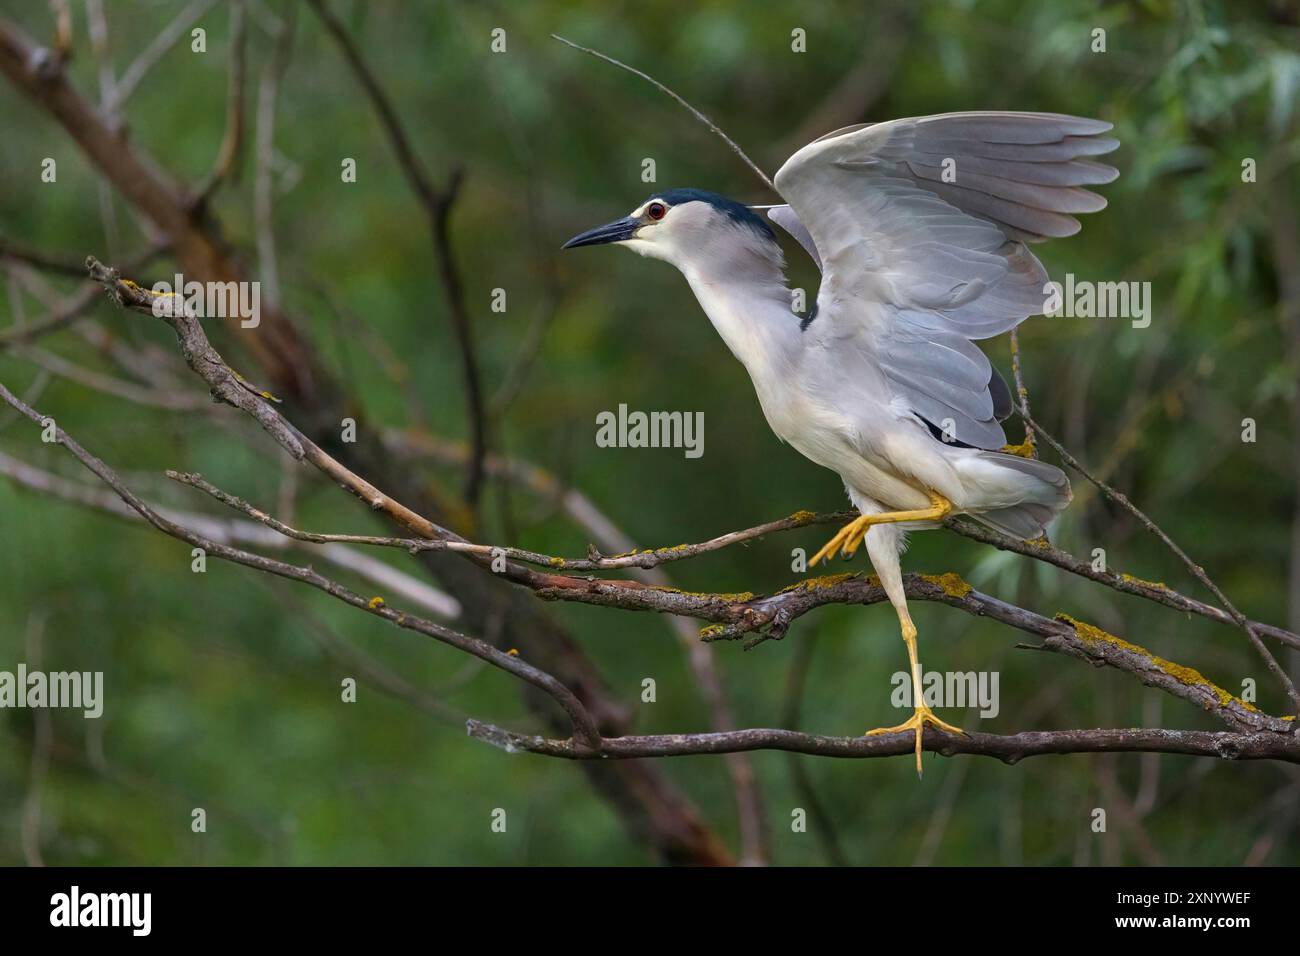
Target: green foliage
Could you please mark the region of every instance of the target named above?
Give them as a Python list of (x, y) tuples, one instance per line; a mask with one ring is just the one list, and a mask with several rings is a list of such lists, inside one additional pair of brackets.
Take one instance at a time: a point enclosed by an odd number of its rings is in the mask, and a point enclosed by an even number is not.
[[(700, 540), (797, 511), (843, 508), (838, 479), (777, 442), (763, 422), (749, 384), (674, 271), (609, 249), (557, 255), (569, 235), (627, 212), (654, 188), (697, 185), (752, 202), (773, 201), (750, 171), (689, 114), (645, 82), (549, 39), (553, 31), (647, 70), (716, 120), (770, 174), (823, 117), (835, 124), (965, 109), (1051, 110), (1109, 119), (1123, 142), (1106, 212), (1086, 218), (1082, 234), (1038, 249), (1053, 276), (1151, 282), (1155, 317), (1146, 330), (1119, 319), (1031, 319), (1021, 337), (1034, 416), (1163, 525), (1251, 617), (1286, 624), (1295, 492), (1296, 337), (1279, 318), (1278, 206), (1299, 203), (1300, 38), (1295, 4), (1022, 2), (607, 4), (335, 3), (437, 179), (467, 173), (450, 222), (490, 397), (507, 377), (555, 288), (560, 297), (522, 391), (493, 430), (493, 445), (575, 485), (643, 548)], [(32, 658), (28, 639), (43, 618), (43, 667), (105, 671), (107, 711), (99, 723), (55, 712), (49, 771), (39, 792), (41, 854), (50, 863), (649, 863), (650, 858), (576, 764), (500, 752), (362, 678), (357, 704), (340, 702), (340, 681), (358, 671), (322, 634), (362, 651), (454, 709), (522, 730), (538, 730), (507, 677), (308, 591), (214, 561), (197, 576), (180, 542), (0, 481), (0, 671)], [(278, 16), (300, 7), (276, 122), (275, 223), (283, 293), (368, 423), (464, 440), (460, 366), (424, 221), (356, 81), (306, 5), (262, 2)], [(1160, 774), (1155, 807), (1141, 824), (1166, 863), (1239, 864), (1272, 821), (1279, 768), (1128, 755), (1035, 758), (1016, 765), (929, 756), (922, 784), (909, 761), (802, 760), (854, 863), (910, 863), (952, 803), (936, 863), (1155, 862), (1112, 811), (1109, 835), (1089, 832), (1090, 810), (1136, 793), (1144, 762)], [(0, 380), (51, 416), (153, 502), (196, 511), (216, 506), (160, 476), (164, 468), (194, 470), (261, 507), (275, 509), (286, 468), (278, 449), (233, 411), (168, 413), (37, 372), (22, 354), (0, 351)], [(831, 607), (799, 620), (783, 643), (713, 646), (741, 726), (780, 726), (795, 645), (819, 636), (802, 707), (803, 729), (841, 735), (896, 721), (889, 679), (907, 660), (889, 608)], [(928, 669), (1001, 671), (1001, 715), (977, 724), (986, 732), (1137, 725), (1217, 729), (1207, 716), (1119, 674), (1013, 648), (1015, 632), (930, 604), (913, 609)], [(1286, 701), (1240, 632), (1148, 604), (941, 532), (913, 535), (909, 570), (960, 573), (976, 587), (1044, 612), (1075, 613), (1236, 691), (1254, 678), (1263, 710), (1282, 714)], [(134, 213), (114, 196), (115, 233), (105, 234), (97, 175), (48, 116), (0, 85), (0, 235), (35, 248), (118, 263), (142, 244)], [(648, 733), (706, 730), (709, 718), (668, 622), (659, 617), (560, 604), (552, 607)], [(208, 54), (177, 45), (124, 108), (130, 140), (190, 184), (207, 174), (224, 132), (227, 12), (207, 13)], [(1056, 541), (1081, 557), (1102, 546), (1112, 567), (1209, 599), (1156, 541), (1079, 481)], [(767, 592), (791, 584), (790, 548), (816, 549), (826, 530), (812, 527), (671, 566), (674, 584), (690, 590)], [(478, 538), (563, 555), (584, 554), (588, 540), (547, 499), (492, 484)], [(707, 454), (594, 447), (594, 416), (618, 406), (704, 412)], [(31, 711), (0, 710), (0, 863), (22, 863), (36, 733)], [(227, 239), (256, 265), (252, 162), (258, 84), (273, 47), (264, 14), (250, 16), (249, 134), (243, 177), (214, 200)], [(779, 863), (825, 862), (816, 836), (790, 833), (790, 808), (807, 805), (784, 754), (754, 754)], [(738, 835), (727, 771), (721, 758), (690, 758), (661, 765), (733, 847)], [(295, 524), (317, 530), (381, 533), (383, 525), (328, 483), (302, 470)], [(119, 75), (172, 15), (171, 5), (125, 0), (108, 6), (111, 60)], [(77, 480), (89, 477), (26, 422), (0, 409), (0, 452)], [(91, 317), (129, 350), (175, 350), (162, 324), (101, 305)], [(66, 331), (41, 344), (86, 368), (111, 369), (101, 350)], [(407, 466), (449, 500), (462, 486), (459, 469), (418, 457)], [(74, 83), (96, 97), (97, 70), (77, 4)], [(0, 0), (0, 12), (44, 39), (53, 31), (45, 6)], [(0, 296), (0, 329), (45, 310), (17, 287)], [(1300, 843), (1291, 824), (1277, 832), (1269, 862), (1294, 862)], [(792, 274), (812, 288), (816, 277), (791, 245)], [(39, 162), (58, 159), (58, 185), (39, 184)], [(1007, 342), (992, 340), (986, 351), (1009, 374)], [(637, 703), (645, 676), (657, 679), (658, 703)], [(341, 158), (357, 159), (358, 183), (340, 183)], [(207, 809), (207, 834), (190, 832), (192, 808)], [(507, 53), (489, 52), (492, 28), (507, 30)], [(495, 807), (508, 810), (507, 834), (488, 829)], [(807, 30), (807, 54), (789, 51), (793, 28)], [(508, 290), (508, 312), (489, 310), (494, 288)], [(657, 162), (655, 187), (640, 180), (644, 157)], [(1257, 420), (1257, 442), (1240, 441), (1245, 417)], [(1107, 53), (1090, 51), (1096, 27), (1106, 29)], [(141, 281), (172, 275), (166, 259)], [(177, 390), (201, 390), (182, 369)], [(402, 553), (382, 558), (418, 573)], [(1259, 181), (1241, 181), (1249, 157)]]

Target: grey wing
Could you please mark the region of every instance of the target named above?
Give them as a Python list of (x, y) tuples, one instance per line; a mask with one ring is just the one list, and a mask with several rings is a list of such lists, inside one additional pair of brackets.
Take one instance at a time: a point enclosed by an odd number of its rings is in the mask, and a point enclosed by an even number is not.
[(1080, 228), (1074, 214), (1103, 209), (1105, 199), (1080, 187), (1114, 180), (1117, 170), (1085, 158), (1114, 150), (1118, 141), (1102, 135), (1111, 125), (1095, 120), (1044, 113), (956, 113), (856, 127), (824, 137), (797, 152), (778, 172), (774, 182), (790, 208), (775, 207), (768, 215), (797, 236), (806, 232), (825, 272), (818, 300), (819, 333), (831, 343), (844, 338), (871, 350), (895, 395), (917, 415), (943, 427), (950, 423), (958, 441), (983, 448), (999, 447), (1006, 441), (999, 422), (1009, 410), (1010, 394), (974, 341), (1003, 333), (1043, 308), (1047, 275), (1025, 243), (1072, 234)]
[[(770, 219), (797, 240), (809, 255), (820, 272), (822, 264), (811, 235), (788, 204), (750, 207), (755, 210), (765, 212)], [(1013, 412), (1013, 401), (1010, 389), (1000, 372), (993, 367), (987, 385), (992, 402), (994, 419), (999, 422), (1005, 421)]]

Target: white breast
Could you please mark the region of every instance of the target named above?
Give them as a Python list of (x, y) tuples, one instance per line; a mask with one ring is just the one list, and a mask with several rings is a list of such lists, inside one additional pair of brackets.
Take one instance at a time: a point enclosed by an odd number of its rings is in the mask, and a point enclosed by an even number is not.
[(849, 370), (819, 336), (800, 330), (800, 318), (790, 310), (788, 290), (781, 284), (732, 283), (684, 270), (699, 302), (723, 340), (748, 371), (767, 422), (775, 434), (812, 461), (841, 475), (846, 484), (875, 499), (902, 507), (924, 506), (928, 498), (864, 454), (863, 416), (878, 418), (883, 426), (894, 418), (883, 383), (868, 380), (859, 370)]

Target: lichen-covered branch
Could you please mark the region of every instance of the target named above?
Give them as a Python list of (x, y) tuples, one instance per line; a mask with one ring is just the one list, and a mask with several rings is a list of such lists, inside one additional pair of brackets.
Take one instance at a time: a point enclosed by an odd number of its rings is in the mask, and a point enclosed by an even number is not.
[(1300, 695), (1290, 677), (1263, 643), (1255, 626), (1233, 604), (1199, 564), (1195, 562), (1148, 516), (1130, 501), (1127, 496), (1092, 474), (1052, 436), (1034, 421), (1026, 412), (1021, 415), (1028, 426), (1053, 448), (1069, 466), (1078, 472), (1105, 494), (1107, 498), (1117, 503), (1136, 518), (1148, 531), (1155, 535), (1216, 598), (1238, 626), (1243, 630), (1249, 641), (1285, 690), (1294, 708), (1300, 711)]
[[(1137, 728), (1022, 732), (1010, 735), (975, 733), (955, 735), (926, 728), (922, 748), (948, 757), (960, 754), (992, 757), (1010, 765), (1031, 756), (1118, 752), (1164, 753), (1216, 757), (1227, 760), (1280, 760), (1300, 764), (1300, 737), (1268, 733), (1253, 734)], [(646, 735), (604, 739), (596, 751), (575, 746), (569, 741), (522, 735), (471, 719), (466, 726), (469, 735), (512, 753), (524, 752), (575, 760), (628, 759), (775, 750), (837, 758), (870, 758), (911, 754), (914, 744), (910, 736), (823, 736), (782, 729), (754, 728), (725, 733)]]

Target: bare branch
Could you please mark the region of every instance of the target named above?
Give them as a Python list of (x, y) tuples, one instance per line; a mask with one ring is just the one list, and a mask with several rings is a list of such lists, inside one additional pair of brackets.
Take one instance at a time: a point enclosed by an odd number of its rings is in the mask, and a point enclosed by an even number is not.
[[(1154, 752), (1216, 757), (1226, 760), (1279, 760), (1300, 764), (1300, 739), (1292, 735), (1145, 729), (1035, 731), (1003, 736), (975, 732), (959, 736), (926, 728), (922, 748), (946, 756), (961, 754), (991, 757), (1012, 765), (1026, 757), (1059, 754), (1123, 752)], [(781, 729), (755, 728), (724, 733), (645, 735), (603, 739), (598, 750), (583, 749), (567, 741), (518, 734), (471, 719), (467, 724), (468, 735), (509, 752), (525, 752), (569, 759), (628, 759), (728, 753), (767, 750), (787, 751), (826, 757), (865, 758), (910, 754), (915, 743), (910, 735), (841, 737), (816, 735)]]
[(84, 263), (71, 259), (66, 259), (23, 246), (0, 237), (0, 259), (21, 261), (38, 269), (56, 274), (81, 279), (85, 277)]
[[(1198, 615), (1221, 623), (1235, 626), (1236, 622), (1230, 614), (1220, 608), (1187, 596), (1160, 582), (1147, 581), (1123, 572), (1095, 570), (1090, 563), (1055, 547), (1045, 540), (1023, 541), (1001, 534), (962, 517), (944, 519), (944, 525), (965, 537), (1037, 560), (1104, 585), (1118, 592), (1137, 596), (1174, 609)], [(1300, 648), (1300, 635), (1280, 627), (1252, 620), (1251, 624), (1259, 633), (1273, 638), (1292, 647)]]
[(15, 350), (18, 355), (34, 365), (62, 378), (93, 390), (141, 405), (173, 411), (202, 411), (210, 404), (191, 392), (171, 392), (157, 388), (140, 386), (130, 381), (83, 367), (60, 356), (36, 347), (22, 347)]
[[(1015, 399), (1023, 416), (1028, 417), (1030, 413), (1028, 389), (1025, 385), (1021, 365), (1020, 347), (1017, 327), (1012, 327), (1009, 337), (1015, 395)], [(1018, 454), (1022, 452), (1028, 457), (1037, 458), (1037, 450), (1035, 446), (1033, 430), (1026, 424), (1023, 444), (1016, 450)]]
[(244, 141), (245, 111), (246, 33), (244, 0), (232, 0), (230, 10), (229, 66), (228, 70), (226, 127), (216, 160), (206, 182), (198, 191), (196, 203), (200, 205), (207, 201), (224, 180), (238, 181)]
[[(410, 601), (443, 618), (454, 619), (461, 614), (461, 604), (448, 594), (397, 568), (352, 548), (339, 544), (330, 544), (317, 547), (305, 543), (297, 546), (299, 550), (351, 573), (366, 581), (381, 592)], [(140, 522), (140, 516), (110, 492), (67, 479), (0, 452), (0, 474), (27, 489), (136, 523)], [(278, 550), (293, 546), (291, 540), (251, 522), (218, 519), (204, 514), (159, 507), (158, 514), (224, 544)]]
[(276, 36), (272, 58), (263, 69), (259, 84), (256, 120), (256, 159), (254, 189), (254, 212), (259, 273), (266, 288), (266, 298), (273, 309), (278, 309), (281, 301), (278, 261), (273, 216), (274, 172), (274, 132), (280, 84), (288, 67), (296, 18), (294, 5), (288, 18), (283, 21)]
[(111, 106), (108, 111), (110, 115), (119, 112), (135, 91), (145, 76), (190, 29), (195, 23), (215, 5), (216, 0), (193, 0), (172, 19), (127, 69), (123, 74), (116, 86)]
[[(54, 736), (53, 721), (48, 708), (39, 708), (33, 715), (34, 730), (27, 789), (22, 802), (20, 821), (20, 839), (25, 861), (29, 866), (45, 866), (41, 848), (42, 811), (44, 794), (50, 766)], [(35, 669), (42, 666), (44, 637), (48, 611), (41, 609), (28, 612), (25, 646), (27, 665)]]
[[(27, 325), (0, 330), (0, 353), (14, 346), (26, 344), (46, 335), (68, 327), (84, 314), (90, 307), (99, 301), (102, 287), (93, 281), (88, 281), (62, 302), (50, 304), (50, 313), (45, 319)], [(158, 241), (144, 252), (130, 258), (126, 266), (129, 272), (142, 268), (167, 249), (167, 243)], [(86, 268), (83, 260), (78, 271), (78, 277), (86, 277)]]

